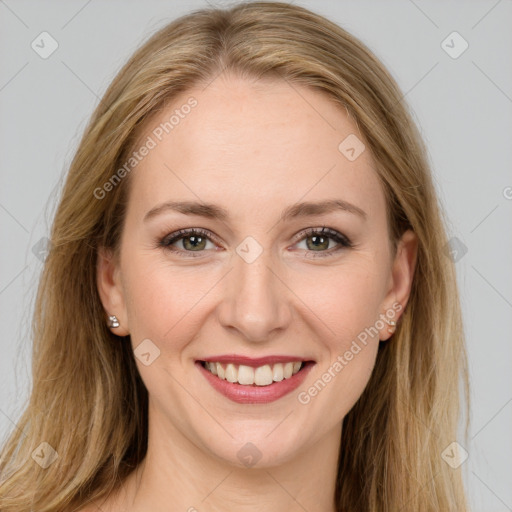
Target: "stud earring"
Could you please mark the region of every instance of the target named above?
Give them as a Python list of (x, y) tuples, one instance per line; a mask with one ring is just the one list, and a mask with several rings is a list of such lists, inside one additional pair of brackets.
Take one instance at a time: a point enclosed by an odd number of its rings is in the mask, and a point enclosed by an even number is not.
[(109, 315), (109, 322), (108, 326), (111, 328), (116, 328), (120, 326), (120, 324), (116, 316), (114, 315)]
[(388, 330), (389, 333), (392, 334), (395, 332), (396, 327), (396, 321), (392, 320), (387, 320), (387, 323), (392, 327), (388, 328)]

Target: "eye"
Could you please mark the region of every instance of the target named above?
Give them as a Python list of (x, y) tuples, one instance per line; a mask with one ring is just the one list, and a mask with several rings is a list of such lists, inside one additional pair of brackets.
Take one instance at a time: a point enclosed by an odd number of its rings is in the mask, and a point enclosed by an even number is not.
[[(352, 248), (353, 246), (352, 242), (344, 235), (335, 230), (325, 227), (319, 228), (309, 228), (298, 235), (299, 242), (305, 242), (306, 248), (305, 248), (308, 252), (308, 257), (323, 257), (330, 256), (346, 248)], [(333, 248), (331, 243), (333, 241), (339, 245)]]
[[(189, 229), (183, 229), (168, 235), (159, 241), (158, 245), (169, 251), (176, 253), (181, 256), (190, 257), (195, 257), (200, 255), (207, 247), (208, 242), (212, 243), (212, 237), (211, 233), (200, 228), (191, 228)], [(180, 242), (181, 247), (173, 247), (178, 242)]]
[[(206, 230), (199, 228), (191, 228), (187, 229), (182, 229), (168, 235), (158, 241), (158, 246), (183, 257), (198, 257), (207, 249), (215, 249), (215, 243), (220, 244), (212, 233)], [(306, 257), (324, 257), (333, 255), (346, 248), (350, 248), (354, 247), (351, 241), (344, 235), (335, 230), (325, 227), (319, 228), (309, 228), (298, 234), (296, 238), (299, 243), (305, 242)], [(332, 246), (333, 241), (337, 243), (337, 246)], [(214, 247), (208, 247), (209, 242)]]

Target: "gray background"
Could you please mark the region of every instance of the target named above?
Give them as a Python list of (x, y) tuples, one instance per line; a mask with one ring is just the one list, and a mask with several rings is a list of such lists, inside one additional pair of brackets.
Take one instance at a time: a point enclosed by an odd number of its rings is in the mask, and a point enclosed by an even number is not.
[[(328, 17), (362, 39), (385, 64), (401, 86), (427, 143), (439, 194), (450, 220), (448, 230), (458, 251), (456, 266), (461, 290), (471, 370), (472, 429), (463, 470), (474, 511), (497, 512), (512, 511), (511, 461), (512, 455), (512, 347), (510, 333), (512, 329), (512, 177), (512, 0), (442, 2), (414, 0), (376, 2), (371, 1), (295, 1)], [(154, 31), (181, 14), (208, 4), (204, 1), (73, 1), (49, 2), (0, 0), (0, 128), (1, 154), (0, 219), (2, 247), (0, 265), (0, 307), (2, 327), (0, 367), (0, 437), (16, 425), (30, 387), (30, 352), (29, 325), (43, 250), (36, 255), (32, 250), (49, 232), (57, 192), (90, 114), (108, 85), (129, 55)], [(42, 59), (30, 46), (43, 30), (49, 32), (60, 46), (48, 59)], [(448, 55), (440, 44), (455, 30), (469, 43), (469, 48), (456, 59)], [(457, 41), (449, 44), (456, 50), (462, 47)], [(210, 0), (209, 4), (225, 5), (229, 3)]]

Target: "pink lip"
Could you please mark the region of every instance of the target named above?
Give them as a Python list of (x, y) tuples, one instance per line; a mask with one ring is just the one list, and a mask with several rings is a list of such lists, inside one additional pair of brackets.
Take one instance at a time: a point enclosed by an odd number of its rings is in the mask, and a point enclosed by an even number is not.
[(304, 362), (309, 360), (298, 356), (281, 356), (277, 355), (255, 358), (233, 354), (231, 355), (215, 355), (206, 357), (201, 361), (216, 362), (225, 364), (244, 365), (256, 368), (267, 364), (270, 365), (278, 363), (297, 362), (297, 361)]
[[(231, 383), (216, 376), (202, 366), (201, 361), (196, 361), (196, 365), (201, 372), (213, 388), (234, 402), (245, 404), (263, 404), (272, 402), (288, 394), (297, 388), (304, 380), (315, 363), (309, 360), (302, 369), (290, 378), (265, 386), (247, 385), (243, 385), (236, 383)], [(260, 359), (249, 359), (251, 362), (258, 361), (258, 366), (265, 364), (271, 364), (266, 362), (260, 363)], [(297, 361), (304, 361), (300, 358), (296, 359), (288, 358), (289, 360), (284, 362)], [(206, 360), (226, 363), (215, 358)], [(246, 360), (235, 364), (247, 364)], [(227, 362), (233, 362), (233, 357), (229, 355), (230, 359)], [(273, 358), (260, 358), (267, 361)], [(281, 358), (278, 362), (282, 362), (285, 360)]]

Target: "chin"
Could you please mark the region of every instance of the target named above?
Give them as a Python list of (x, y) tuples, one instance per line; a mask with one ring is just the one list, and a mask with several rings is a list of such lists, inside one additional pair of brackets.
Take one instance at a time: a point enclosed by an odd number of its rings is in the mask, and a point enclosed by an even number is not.
[[(244, 431), (243, 425), (239, 425), (240, 436), (232, 432), (233, 438), (226, 435), (223, 442), (218, 438), (207, 447), (214, 457), (221, 460), (227, 464), (241, 468), (269, 468), (283, 465), (298, 456), (300, 452), (299, 434), (284, 429), (277, 433), (278, 428), (274, 434), (268, 434), (277, 426), (273, 420), (271, 427), (266, 421), (258, 427), (253, 423), (250, 428)], [(254, 431), (254, 435), (249, 434), (248, 430)]]

